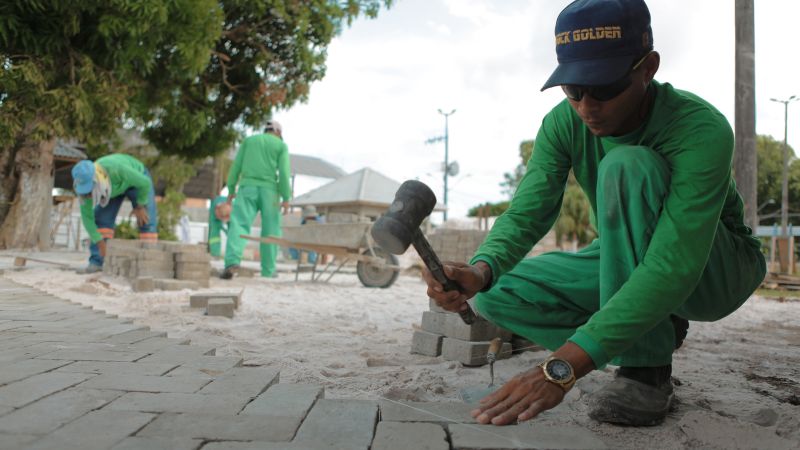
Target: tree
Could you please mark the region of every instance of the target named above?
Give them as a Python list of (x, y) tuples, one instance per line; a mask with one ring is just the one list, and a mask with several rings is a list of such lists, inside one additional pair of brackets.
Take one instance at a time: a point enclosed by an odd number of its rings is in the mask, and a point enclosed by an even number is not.
[[(758, 182), (757, 189), (758, 201), (763, 207), (759, 212), (759, 223), (763, 225), (770, 225), (780, 221), (780, 209), (782, 186), (783, 142), (776, 140), (771, 136), (759, 135), (756, 140), (758, 172), (757, 178)], [(796, 164), (795, 152), (792, 148), (788, 146), (789, 158), (789, 211), (800, 212), (800, 164)], [(770, 204), (769, 200), (774, 200)]]
[(504, 188), (502, 192), (512, 198), (521, 180), (525, 173), (527, 164), (529, 160), (535, 145), (535, 140), (527, 140), (521, 142), (519, 146), (519, 155), (522, 162), (516, 166), (514, 172), (508, 172), (504, 173), (504, 181), (499, 184)]
[(373, 18), (382, 5), (390, 6), (392, 0), (350, 0), (346, 1), (312, 0), (302, 2), (235, 0), (221, 1), (224, 16), (221, 37), (214, 45), (208, 65), (198, 77), (165, 79), (160, 73), (154, 72), (148, 77), (145, 89), (140, 90), (135, 103), (134, 114), (148, 139), (163, 153), (180, 155), (190, 158), (199, 158), (216, 154), (230, 147), (239, 136), (238, 129), (261, 127), (276, 108), (286, 108), (307, 99), (310, 84), (323, 78), (328, 45), (344, 24), (348, 24), (362, 13)]
[(208, 60), (208, 50), (221, 34), (218, 4), (212, 0), (88, 0), (73, 2), (19, 0), (0, 3), (0, 158), (0, 248), (46, 246), (50, 243), (45, 231), (49, 226), (54, 146), (56, 137), (75, 138), (91, 146), (97, 146), (118, 127), (132, 93), (143, 86), (141, 81), (157, 69), (170, 78), (197, 76)]

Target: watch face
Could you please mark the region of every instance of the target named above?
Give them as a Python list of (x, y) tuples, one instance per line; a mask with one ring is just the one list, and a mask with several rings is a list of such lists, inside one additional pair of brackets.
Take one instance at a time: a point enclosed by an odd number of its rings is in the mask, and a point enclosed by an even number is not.
[(569, 379), (572, 375), (572, 371), (570, 366), (563, 361), (559, 360), (552, 360), (547, 364), (546, 369), (551, 377), (555, 380), (561, 381)]

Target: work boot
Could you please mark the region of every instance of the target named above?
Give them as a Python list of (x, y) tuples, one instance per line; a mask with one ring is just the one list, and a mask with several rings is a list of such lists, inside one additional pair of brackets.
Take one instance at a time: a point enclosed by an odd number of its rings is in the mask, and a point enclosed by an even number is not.
[(221, 279), (228, 280), (232, 279), (238, 273), (239, 265), (233, 265), (226, 267), (220, 276)]
[(89, 264), (88, 266), (77, 270), (78, 275), (79, 274), (91, 274), (103, 271), (102, 266), (94, 264)]
[(675, 315), (670, 315), (671, 320), (675, 331), (675, 350), (679, 349), (682, 345), (688, 333), (689, 324), (688, 320)]
[(673, 386), (671, 380), (671, 365), (658, 367), (622, 367), (618, 369), (612, 382), (592, 395), (589, 401), (589, 417), (600, 422), (634, 426), (653, 426), (662, 422), (671, 408), (674, 397)]

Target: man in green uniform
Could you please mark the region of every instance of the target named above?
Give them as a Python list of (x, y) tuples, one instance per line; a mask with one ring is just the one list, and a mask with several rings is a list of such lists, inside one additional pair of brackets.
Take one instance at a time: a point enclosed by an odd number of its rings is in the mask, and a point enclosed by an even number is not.
[[(560, 85), (567, 97), (543, 119), (527, 169), (508, 210), (499, 219), (469, 264), (447, 264), (446, 273), (463, 287), (462, 292), (443, 292), (441, 285), (425, 273), (429, 294), (441, 306), (454, 312), (467, 307), (466, 300), (476, 295), (474, 305), (481, 316), (554, 352), (541, 364), (516, 376), (484, 400), (473, 413), (480, 423), (506, 424), (529, 419), (559, 404), (576, 379), (609, 363), (619, 367), (613, 381), (590, 397), (589, 416), (599, 421), (639, 426), (661, 423), (673, 401), (672, 354), (686, 335), (689, 320), (712, 321), (721, 319), (741, 306), (765, 277), (765, 263), (759, 244), (743, 221), (743, 204), (730, 172), (734, 143), (731, 127), (720, 112), (696, 95), (653, 80), (661, 59), (654, 50), (649, 11), (642, 0), (579, 0), (568, 5), (558, 16), (555, 33), (559, 65), (542, 89)], [(570, 169), (574, 174), (596, 213), (599, 238), (578, 253), (555, 252), (528, 259), (522, 259), (557, 219)]]
[(116, 217), (124, 199), (128, 198), (132, 205), (139, 229), (139, 240), (157, 242), (157, 216), (154, 195), (153, 181), (146, 167), (134, 157), (126, 154), (112, 154), (100, 158), (93, 162), (86, 160), (80, 162), (73, 167), (72, 171), (74, 191), (81, 197), (80, 207), (82, 222), (91, 240), (89, 266), (81, 272), (92, 273), (102, 270), (106, 247), (105, 241), (114, 237)]
[[(241, 144), (229, 173), (227, 183), (229, 191), (227, 202), (232, 202), (235, 197), (228, 229), (225, 257), (225, 269), (220, 278), (231, 280), (239, 266), (246, 241), (240, 235), (249, 234), (251, 225), (256, 213), (261, 212), (261, 236), (281, 236), (281, 206), (284, 214), (288, 213), (288, 202), (291, 197), (290, 180), (290, 163), (288, 149), (282, 138), (282, 129), (278, 121), (269, 121), (264, 133), (246, 138)], [(261, 263), (261, 276), (272, 277), (275, 272), (275, 263), (278, 250), (277, 245), (260, 243)]]

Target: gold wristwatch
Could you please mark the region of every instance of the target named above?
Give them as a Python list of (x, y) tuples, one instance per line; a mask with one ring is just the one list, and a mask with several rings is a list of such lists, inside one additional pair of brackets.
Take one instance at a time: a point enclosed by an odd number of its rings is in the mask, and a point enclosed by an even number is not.
[(576, 381), (574, 371), (570, 363), (565, 360), (555, 357), (550, 357), (538, 365), (538, 366), (542, 368), (546, 380), (560, 386), (565, 392), (569, 391)]

